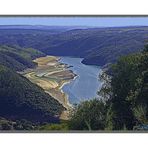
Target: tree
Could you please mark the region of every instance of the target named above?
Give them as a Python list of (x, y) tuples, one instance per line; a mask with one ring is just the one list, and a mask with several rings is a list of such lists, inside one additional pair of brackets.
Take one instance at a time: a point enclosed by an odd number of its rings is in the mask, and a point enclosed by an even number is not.
[(104, 130), (105, 126), (105, 117), (106, 111), (105, 104), (103, 102), (96, 99), (88, 101), (86, 101), (81, 103), (75, 108), (70, 120), (70, 129), (75, 130)]
[(132, 130), (134, 126), (138, 123), (146, 123), (148, 120), (148, 67), (148, 45), (146, 45), (144, 50), (143, 51), (143, 52), (126, 56), (120, 58), (117, 63), (112, 66), (111, 90), (112, 94), (109, 100), (107, 103), (108, 108), (107, 115), (107, 122), (106, 120), (107, 125), (106, 129), (122, 130), (126, 127), (128, 130)]

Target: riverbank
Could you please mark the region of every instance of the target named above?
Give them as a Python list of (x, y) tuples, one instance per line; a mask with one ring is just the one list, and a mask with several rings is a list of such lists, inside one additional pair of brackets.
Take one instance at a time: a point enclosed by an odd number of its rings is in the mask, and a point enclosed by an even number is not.
[(101, 72), (101, 68), (99, 66), (93, 65), (86, 65), (82, 63), (83, 58), (67, 57), (61, 57), (60, 63), (61, 62), (71, 66), (69, 69), (73, 71), (77, 76), (73, 82), (72, 80), (70, 84), (64, 85), (63, 89), (62, 89), (65, 93), (69, 95), (69, 99), (70, 103), (74, 104), (78, 104), (83, 101), (95, 98), (98, 98), (98, 93), (97, 95), (98, 89), (99, 91), (101, 87), (101, 83), (99, 80), (98, 76)]
[(47, 56), (45, 57), (41, 57), (34, 60), (35, 64), (36, 62), (38, 66), (34, 69), (30, 69), (23, 72), (23, 75), (27, 78), (32, 82), (38, 85), (43, 88), (45, 92), (49, 94), (54, 98), (60, 102), (66, 109), (67, 110), (63, 112), (61, 116), (61, 119), (67, 119), (68, 117), (68, 111), (72, 106), (69, 102), (68, 95), (63, 92), (62, 89), (63, 86), (68, 83), (76, 77), (76, 76), (72, 71), (67, 69), (68, 67), (68, 65), (64, 64), (59, 62), (60, 58), (59, 57), (51, 56)]

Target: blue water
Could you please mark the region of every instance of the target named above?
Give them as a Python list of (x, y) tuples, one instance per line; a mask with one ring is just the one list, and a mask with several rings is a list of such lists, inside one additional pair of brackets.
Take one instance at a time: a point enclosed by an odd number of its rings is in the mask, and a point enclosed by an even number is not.
[(63, 63), (67, 64), (70, 66), (74, 66), (69, 68), (71, 70), (76, 74), (77, 74), (77, 77), (69, 83), (63, 86), (62, 90), (67, 94), (68, 94), (70, 103), (75, 104), (73, 103), (78, 103), (81, 101), (82, 101), (95, 98), (98, 97), (97, 92), (101, 87), (102, 83), (99, 81), (99, 77), (98, 77), (101, 70), (99, 66), (87, 65), (81, 63), (81, 61), (84, 59), (80, 58), (64, 57), (61, 57), (61, 58), (60, 62)]

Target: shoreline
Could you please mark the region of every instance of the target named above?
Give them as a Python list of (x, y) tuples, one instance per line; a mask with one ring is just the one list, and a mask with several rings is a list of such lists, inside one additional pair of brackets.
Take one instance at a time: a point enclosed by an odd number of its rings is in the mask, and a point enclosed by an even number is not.
[(69, 101), (69, 95), (65, 93), (62, 89), (65, 85), (71, 83), (71, 81), (74, 81), (78, 76), (79, 75), (75, 75), (75, 77), (71, 80), (68, 82), (63, 83), (59, 88), (62, 93), (66, 94), (66, 95), (68, 99), (69, 104), (68, 102), (68, 104), (72, 107), (73, 106)]
[(32, 82), (44, 89), (44, 91), (50, 95), (66, 108), (66, 111), (63, 111), (60, 118), (63, 119), (68, 119), (68, 113), (71, 108), (72, 108), (72, 104), (69, 101), (69, 97), (62, 89), (64, 86), (74, 80), (77, 76), (73, 71), (68, 69), (69, 67), (68, 65), (61, 62), (60, 61), (61, 57), (51, 56), (48, 55), (48, 56), (37, 58), (33, 60), (33, 61), (37, 63), (38, 66), (33, 69), (27, 69), (20, 73), (23, 75)]

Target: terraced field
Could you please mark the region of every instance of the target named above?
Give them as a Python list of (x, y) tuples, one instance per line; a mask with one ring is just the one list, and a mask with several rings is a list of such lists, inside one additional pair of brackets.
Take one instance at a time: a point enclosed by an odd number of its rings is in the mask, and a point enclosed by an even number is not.
[[(60, 58), (52, 56), (45, 56), (47, 57), (43, 57), (35, 59), (34, 62), (38, 64), (37, 68), (24, 71), (23, 74), (26, 78), (27, 78), (32, 82), (40, 86), (41, 87), (48, 93), (56, 99), (68, 110), (69, 110), (71, 106), (69, 102), (68, 97), (61, 89), (63, 85), (70, 82), (76, 76), (72, 71), (67, 69), (68, 67), (68, 66), (59, 62), (59, 60)], [(65, 118), (67, 112), (64, 112), (61, 118)]]

